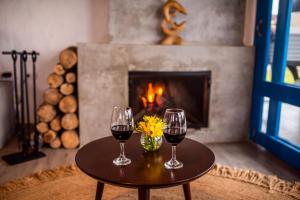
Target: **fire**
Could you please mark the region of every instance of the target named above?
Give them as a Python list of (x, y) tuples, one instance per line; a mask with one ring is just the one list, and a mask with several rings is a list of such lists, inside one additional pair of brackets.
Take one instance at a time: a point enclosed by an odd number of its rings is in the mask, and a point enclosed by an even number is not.
[(149, 103), (153, 103), (155, 99), (155, 94), (156, 94), (153, 88), (153, 84), (151, 83), (149, 83), (148, 86), (147, 95), (147, 99)]
[(163, 95), (164, 91), (164, 87), (161, 85), (159, 85), (153, 86), (153, 83), (149, 82), (151, 83), (148, 83), (147, 90), (145, 96), (142, 96), (140, 97), (142, 101), (144, 107), (147, 108), (149, 104), (153, 104), (156, 103), (159, 107), (162, 104), (161, 97)]

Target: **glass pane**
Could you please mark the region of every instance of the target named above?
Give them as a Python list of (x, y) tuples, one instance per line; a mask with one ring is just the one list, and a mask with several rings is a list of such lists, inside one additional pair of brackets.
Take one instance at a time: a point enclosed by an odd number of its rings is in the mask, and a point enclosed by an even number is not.
[(271, 80), (272, 68), (273, 57), (274, 53), (274, 48), (276, 32), (277, 18), (278, 12), (279, 0), (273, 0), (272, 6), (272, 10), (271, 27), (271, 37), (270, 41), (271, 41), (270, 45), (269, 54), (269, 63), (267, 67), (266, 79), (264, 79), (268, 82), (272, 81)]
[(291, 15), (290, 31), (288, 49), (287, 61), (287, 65), (285, 75), (284, 83), (289, 84), (300, 86), (300, 34), (300, 0), (294, 0), (293, 3), (293, 9)]
[(263, 109), (262, 118), (261, 132), (265, 134), (266, 132), (267, 126), (268, 114), (269, 110), (269, 106), (270, 98), (268, 97), (264, 97)]
[(300, 146), (300, 107), (294, 106), (286, 103), (282, 103), (281, 114), (279, 130), (279, 137), (284, 139), (293, 144)]

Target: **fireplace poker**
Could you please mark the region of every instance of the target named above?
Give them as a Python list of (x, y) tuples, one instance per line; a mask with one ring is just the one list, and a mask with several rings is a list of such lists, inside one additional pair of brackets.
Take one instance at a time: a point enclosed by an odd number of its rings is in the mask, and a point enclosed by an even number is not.
[(34, 50), (32, 53), (33, 73), (33, 105), (34, 121), (34, 145), (36, 150), (40, 149), (39, 148), (39, 134), (37, 132), (36, 128), (37, 120), (37, 116), (36, 112), (37, 108), (36, 103), (36, 66), (37, 54)]
[(16, 112), (15, 117), (16, 123), (15, 125), (17, 133), (18, 133), (19, 129), (19, 108), (18, 104), (19, 106), (18, 92), (17, 75), (17, 71), (16, 67), (17, 69), (16, 63), (17, 65), (17, 53), (14, 49), (11, 54), (11, 55), (13, 62), (13, 66), (14, 82), (14, 86), (15, 106)]
[[(37, 120), (36, 109), (36, 62), (38, 53), (34, 51), (30, 52), (25, 51), (19, 52), (14, 50), (10, 52), (6, 51), (1, 54), (7, 55), (11, 55), (13, 62), (14, 84), (15, 101), (16, 117), (16, 129), (18, 138), (18, 142), (22, 151), (8, 155), (3, 156), (2, 159), (8, 163), (8, 164), (13, 165), (31, 160), (40, 158), (45, 156), (45, 154), (39, 151), (39, 135), (37, 134), (36, 127)], [(28, 55), (31, 55), (32, 59), (33, 75), (33, 110), (34, 122), (33, 126), (30, 122), (30, 110), (29, 99), (28, 80), (29, 76), (27, 76), (28, 69), (27, 67)], [(19, 98), (17, 68), (17, 57), (20, 56), (20, 75), (19, 79), (20, 89), (20, 100)], [(34, 133), (34, 145), (32, 145), (30, 135), (33, 129)], [(20, 111), (19, 108), (19, 100), (20, 102)]]

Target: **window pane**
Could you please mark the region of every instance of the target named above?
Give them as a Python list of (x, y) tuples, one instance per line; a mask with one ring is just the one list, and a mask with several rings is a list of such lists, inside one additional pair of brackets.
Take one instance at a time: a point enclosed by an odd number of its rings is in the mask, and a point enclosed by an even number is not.
[(291, 105), (286, 103), (282, 103), (281, 114), (280, 124), (279, 131), (279, 137), (284, 139), (295, 145), (300, 146), (300, 108), (296, 106)]
[(265, 80), (268, 82), (272, 81), (271, 80), (272, 74), (272, 67), (274, 51), (275, 42), (276, 34), (277, 18), (278, 12), (279, 0), (273, 0), (272, 6), (272, 10), (271, 27), (271, 33), (270, 37), (271, 37), (270, 41), (269, 56), (269, 63), (267, 67), (267, 71)]
[(265, 134), (266, 133), (267, 125), (268, 116), (269, 108), (269, 104), (270, 98), (268, 97), (264, 97), (263, 109), (262, 118), (261, 132)]
[(294, 0), (293, 3), (293, 9), (291, 15), (290, 31), (288, 47), (287, 64), (285, 75), (284, 83), (289, 84), (300, 86), (300, 34), (300, 1), (298, 0)]

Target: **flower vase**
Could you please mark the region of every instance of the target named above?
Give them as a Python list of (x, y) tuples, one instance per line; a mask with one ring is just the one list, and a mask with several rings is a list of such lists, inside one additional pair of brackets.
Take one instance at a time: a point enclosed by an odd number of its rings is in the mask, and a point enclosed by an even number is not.
[(161, 147), (163, 139), (162, 140), (162, 136), (158, 137), (154, 137), (148, 136), (143, 133), (142, 132), (140, 140), (141, 144), (146, 151), (153, 151), (157, 150)]

